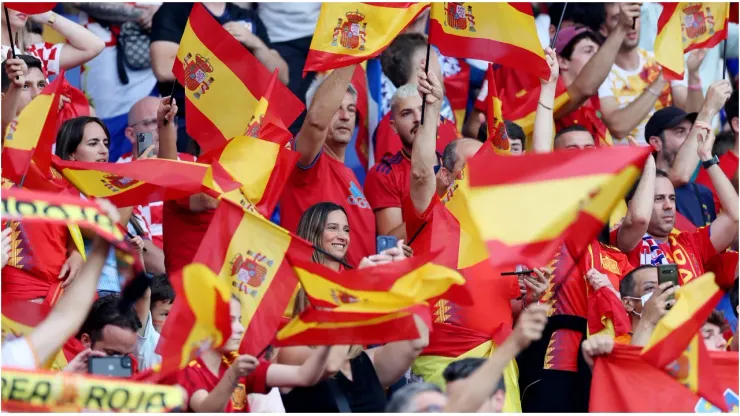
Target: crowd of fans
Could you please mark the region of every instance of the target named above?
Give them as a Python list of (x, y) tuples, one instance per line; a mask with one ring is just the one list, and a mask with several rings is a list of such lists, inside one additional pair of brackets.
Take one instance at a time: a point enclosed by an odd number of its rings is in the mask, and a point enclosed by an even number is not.
[[(551, 76), (532, 83), (505, 67), (495, 69), (498, 87), (522, 89), (539, 97), (531, 132), (509, 119), (505, 123), (513, 157), (530, 152), (584, 151), (601, 146), (652, 146), (641, 177), (610, 225), (588, 248), (602, 258), (583, 268), (563, 262), (527, 265), (534, 273), (519, 276), (519, 294), (489, 293), (490, 304), (505, 303), (510, 336), (484, 353), (475, 348), (493, 338), (468, 322), (486, 320), (487, 304), (436, 315), (431, 329), (418, 318), (419, 339), (376, 346), (289, 347), (270, 350), (264, 357), (232, 356), (244, 333), (238, 301), (231, 302), (232, 336), (220, 350), (206, 350), (181, 373), (179, 384), (188, 392), (187, 409), (196, 412), (249, 411), (290, 412), (416, 412), (587, 411), (589, 386), (583, 382), (598, 355), (609, 354), (615, 343), (645, 346), (658, 322), (671, 307), (676, 286), (658, 281), (658, 265), (677, 263), (682, 284), (711, 271), (734, 286), (702, 327), (701, 335), (708, 350), (737, 350), (738, 284), (738, 102), (737, 83), (738, 31), (736, 11), (724, 45), (688, 53), (684, 80), (667, 81), (652, 49), (660, 6), (656, 3), (543, 3), (532, 5)], [(358, 165), (354, 147), (358, 125), (357, 87), (351, 83), (356, 65), (323, 74), (302, 74), (321, 3), (203, 3), (212, 16), (305, 104), (308, 110), (292, 125), (292, 150), (300, 154), (272, 220), (330, 254), (314, 252), (313, 261), (338, 272), (344, 270), (343, 262), (358, 268), (373, 267), (424, 253), (429, 248), (409, 242), (429, 220), (450, 215), (442, 200), (487, 136), (485, 63), (427, 53), (426, 11), (381, 53), (377, 126), (371, 126), (373, 149), (393, 149), (372, 157), (369, 166)], [(171, 71), (193, 3), (68, 3), (50, 12), (31, 16), (11, 10), (2, 22), (2, 132), (62, 70), (82, 67), (79, 86), (88, 102), (84, 115), (67, 118), (58, 130), (54, 153), (63, 160), (120, 164), (147, 157), (196, 161), (200, 150), (185, 130), (185, 92)], [(120, 308), (124, 273), (109, 242), (83, 229), (85, 262), (65, 225), (8, 221), (2, 224), (2, 299), (48, 304), (60, 286), (65, 290), (43, 322), (24, 338), (3, 340), (2, 367), (41, 368), (72, 337), (84, 348), (63, 370), (87, 373), (89, 357), (130, 356), (139, 372), (162, 362), (155, 349), (176, 294), (167, 276), (191, 263), (220, 201), (202, 192), (183, 199), (122, 208), (100, 201), (113, 219), (123, 225), (152, 280), (144, 295), (129, 308)], [(588, 334), (589, 296), (605, 287), (632, 324), (628, 335)], [(472, 344), (443, 365), (419, 370), (419, 359), (448, 342), (441, 334)], [(444, 82), (466, 68), (469, 105), (465, 114), (452, 111), (449, 98), (460, 85)], [(375, 254), (378, 235), (396, 236), (399, 246)], [(580, 330), (559, 326), (553, 316), (577, 316)], [(152, 145), (145, 150), (136, 148), (140, 133), (152, 134)], [(299, 291), (294, 314), (299, 314), (310, 301)], [(518, 363), (519, 379), (506, 378), (512, 360)], [(60, 44), (43, 40), (51, 31), (65, 38)], [(61, 99), (60, 109), (74, 105), (71, 92)], [(60, 174), (53, 180), (79, 194)], [(3, 190), (18, 185), (3, 177)]]

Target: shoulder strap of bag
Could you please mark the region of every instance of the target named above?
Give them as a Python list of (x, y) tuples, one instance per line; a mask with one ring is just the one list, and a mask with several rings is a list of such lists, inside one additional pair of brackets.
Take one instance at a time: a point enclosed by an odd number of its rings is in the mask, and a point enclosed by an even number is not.
[(336, 380), (336, 379), (331, 378), (327, 380), (327, 381), (333, 397), (336, 403), (338, 409), (340, 413), (352, 413), (352, 412), (347, 399), (343, 392), (341, 390)]

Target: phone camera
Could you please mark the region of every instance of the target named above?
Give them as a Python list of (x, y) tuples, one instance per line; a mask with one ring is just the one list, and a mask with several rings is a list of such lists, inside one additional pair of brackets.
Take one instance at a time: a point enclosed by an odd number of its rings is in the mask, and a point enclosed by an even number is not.
[(131, 368), (132, 366), (132, 361), (130, 357), (126, 356), (124, 357), (122, 357), (121, 364), (122, 367), (125, 368)]

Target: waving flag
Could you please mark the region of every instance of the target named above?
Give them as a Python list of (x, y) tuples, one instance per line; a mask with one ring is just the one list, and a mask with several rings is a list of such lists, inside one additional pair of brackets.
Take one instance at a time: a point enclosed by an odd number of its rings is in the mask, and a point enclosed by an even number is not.
[[(575, 247), (584, 247), (594, 239), (607, 220), (615, 205), (624, 197), (638, 177), (650, 150), (646, 148), (625, 147), (621, 148), (601, 148), (586, 152), (561, 152), (527, 155), (512, 159), (491, 154), (474, 157), (469, 162), (469, 187), (466, 191), (469, 212), (475, 223), (480, 236), (485, 241), (495, 267), (514, 267), (518, 264), (548, 264), (565, 238), (572, 240)], [(512, 218), (526, 218), (526, 221), (511, 221)]]
[(654, 48), (656, 59), (662, 65), (665, 77), (670, 80), (681, 80), (684, 76), (684, 54), (695, 49), (714, 47), (727, 37), (729, 12), (730, 4), (726, 2), (714, 2), (694, 3), (690, 2), (674, 3), (662, 2), (663, 10), (658, 19), (658, 32), (655, 39)]
[(307, 72), (328, 70), (359, 63), (379, 55), (391, 42), (402, 31), (410, 24), (429, 6), (429, 2), (415, 3), (343, 3), (325, 2), (322, 6), (304, 69), (304, 76)]
[[(232, 137), (244, 135), (250, 120), (244, 116), (254, 114), (260, 99), (265, 94), (271, 75), (267, 69), (215, 20), (202, 4), (196, 3), (193, 7), (181, 41), (173, 67), (173, 73), (185, 90), (186, 102), (187, 132), (201, 145), (201, 153), (206, 154), (222, 146)], [(275, 110), (285, 126), (289, 126), (306, 107), (283, 84), (277, 83), (274, 97), (280, 104)]]
[(55, 142), (60, 94), (60, 89), (64, 81), (64, 74), (62, 73), (51, 83), (21, 111), (20, 115), (10, 123), (5, 134), (2, 152), (2, 175), (16, 183), (21, 183), (21, 179), (29, 170), (33, 159), (41, 174), (45, 176), (50, 176), (48, 172), (52, 146)]
[(230, 178), (224, 177), (207, 165), (163, 159), (147, 159), (124, 163), (105, 163), (65, 161), (54, 156), (53, 161), (54, 167), (60, 171), (66, 179), (85, 195), (110, 199), (113, 204), (120, 207), (143, 205), (153, 202), (182, 198), (200, 192), (215, 192), (206, 185), (213, 187), (213, 179), (224, 186), (233, 182)]
[(6, 2), (2, 4), (9, 9), (17, 11), (26, 14), (40, 14), (49, 11), (53, 10), (58, 3), (56, 2)]
[(501, 99), (499, 98), (493, 74), (493, 65), (489, 63), (487, 73), (488, 87), (486, 119), (487, 119), (488, 137), (486, 145), (490, 145), (497, 154), (507, 155), (511, 153), (511, 148), (503, 116)]
[(302, 239), (250, 212), (245, 211), (229, 201), (222, 201), (216, 211), (210, 226), (195, 257), (195, 261), (205, 264), (232, 288), (232, 292), (240, 301), (242, 309), (242, 322), (246, 330), (240, 348), (240, 353), (256, 355), (273, 340), (297, 283), (296, 277), (285, 257), (287, 252), (298, 259), (310, 259), (313, 252), (311, 246)]
[(430, 19), (430, 42), (438, 47), (442, 55), (460, 58), (471, 58), (492, 62), (534, 74), (540, 78), (548, 78), (550, 72), (537, 34), (531, 5), (527, 3), (438, 2), (432, 4)]
[(368, 86), (366, 72), (366, 64), (364, 61), (361, 65), (356, 66), (351, 82), (357, 93), (357, 122), (358, 128), (355, 140), (355, 149), (360, 163), (365, 171), (368, 169), (370, 157), (370, 131), (368, 126), (370, 105), (368, 95)]
[[(705, 398), (695, 393), (673, 377), (641, 357), (639, 347), (620, 344), (615, 344), (611, 353), (596, 358), (591, 385), (591, 395), (589, 409), (590, 413), (631, 413), (640, 412), (663, 413), (722, 413), (721, 409), (713, 405)], [(710, 375), (720, 387), (724, 404), (730, 413), (738, 413), (738, 354), (734, 352), (721, 352), (709, 351), (708, 356), (714, 372)]]

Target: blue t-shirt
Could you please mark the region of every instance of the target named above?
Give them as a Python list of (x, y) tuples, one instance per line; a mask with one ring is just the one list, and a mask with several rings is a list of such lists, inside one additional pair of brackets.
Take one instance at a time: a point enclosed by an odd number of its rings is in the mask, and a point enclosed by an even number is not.
[(713, 195), (710, 189), (703, 185), (690, 182), (685, 185), (675, 189), (676, 197), (676, 207), (677, 211), (687, 218), (693, 224), (697, 227), (701, 227), (706, 226), (716, 219), (716, 209), (714, 203)]

